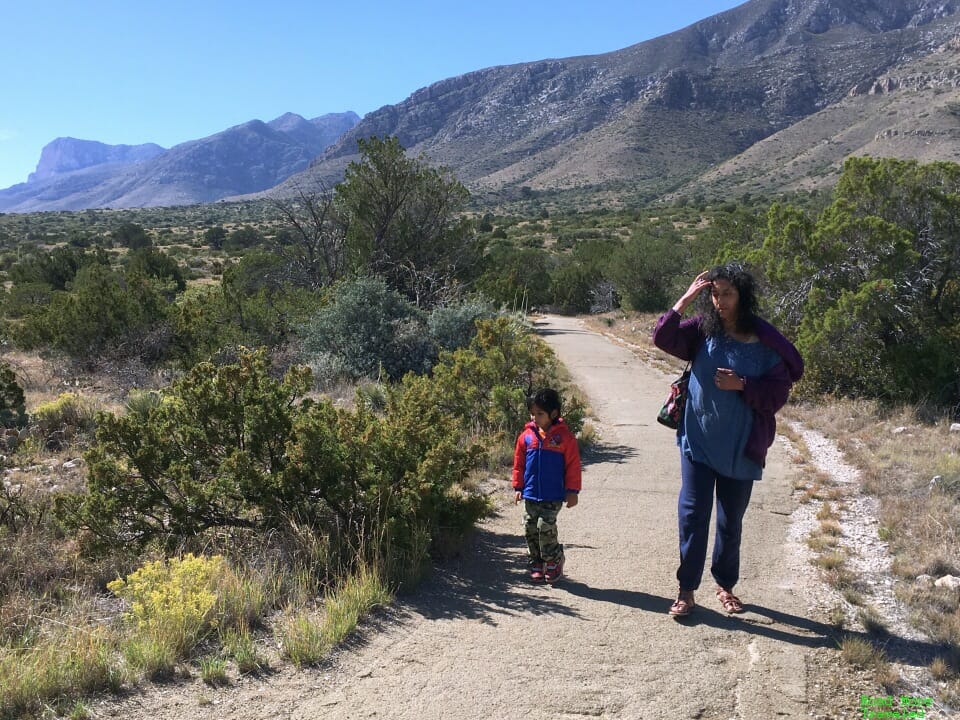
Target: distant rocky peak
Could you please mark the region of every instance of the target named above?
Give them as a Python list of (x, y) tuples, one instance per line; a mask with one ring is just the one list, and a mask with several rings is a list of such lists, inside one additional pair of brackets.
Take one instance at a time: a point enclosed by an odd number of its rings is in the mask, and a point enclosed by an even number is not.
[(165, 152), (165, 148), (152, 143), (137, 145), (111, 145), (95, 141), (77, 139), (69, 137), (60, 137), (47, 144), (42, 150), (36, 171), (29, 176), (28, 183), (74, 171), (105, 164), (129, 165), (151, 159)]
[(288, 112), (267, 123), (267, 125), (275, 130), (282, 132), (286, 132), (309, 124), (307, 120), (296, 113)]

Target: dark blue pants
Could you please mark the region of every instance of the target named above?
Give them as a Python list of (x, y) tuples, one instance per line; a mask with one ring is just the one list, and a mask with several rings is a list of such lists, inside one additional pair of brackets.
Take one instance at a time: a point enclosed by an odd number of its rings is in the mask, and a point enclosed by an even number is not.
[(707, 465), (691, 461), (681, 451), (681, 475), (682, 483), (678, 501), (680, 565), (677, 572), (680, 590), (695, 590), (699, 588), (705, 563), (711, 515), (716, 492), (717, 514), (711, 573), (717, 585), (730, 590), (739, 580), (739, 569), (742, 522), (753, 489), (753, 481), (737, 480), (720, 475)]

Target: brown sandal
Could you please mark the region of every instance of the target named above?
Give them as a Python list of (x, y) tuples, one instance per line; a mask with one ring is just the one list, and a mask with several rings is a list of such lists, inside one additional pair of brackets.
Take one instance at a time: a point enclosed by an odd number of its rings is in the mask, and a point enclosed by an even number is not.
[(669, 615), (676, 617), (683, 617), (689, 615), (695, 606), (694, 593), (692, 590), (686, 591), (681, 590), (676, 601), (673, 602), (668, 611)]
[(718, 586), (716, 593), (718, 599), (725, 611), (729, 614), (735, 614), (744, 612), (744, 608), (741, 600), (730, 591)]

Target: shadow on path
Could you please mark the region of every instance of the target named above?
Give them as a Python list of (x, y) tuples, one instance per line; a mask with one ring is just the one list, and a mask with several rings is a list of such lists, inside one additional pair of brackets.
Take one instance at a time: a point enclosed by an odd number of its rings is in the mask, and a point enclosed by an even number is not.
[[(481, 528), (457, 557), (435, 566), (432, 576), (413, 595), (400, 598), (395, 610), (384, 611), (372, 624), (399, 622), (404, 614), (415, 613), (429, 619), (468, 619), (495, 625), (501, 617), (520, 614), (539, 616), (554, 614), (583, 618), (582, 614), (564, 599), (567, 594), (593, 601), (613, 604), (663, 616), (665, 622), (670, 620), (667, 611), (673, 598), (617, 587), (593, 587), (572, 577), (565, 578), (554, 587), (530, 584), (525, 564), (526, 553), (518, 522), (518, 534), (512, 535)], [(857, 631), (844, 631), (818, 621), (758, 605), (747, 604), (743, 615), (731, 615), (700, 604), (690, 616), (674, 620), (678, 628), (704, 626), (752, 635), (804, 648), (836, 648), (844, 638), (859, 638), (875, 644), (880, 640), (889, 660), (915, 666), (928, 666), (934, 659), (949, 653), (949, 648), (941, 644), (890, 636), (885, 639)]]
[(636, 448), (624, 445), (618, 445), (599, 443), (583, 449), (581, 453), (581, 459), (584, 466), (601, 463), (608, 463), (621, 464), (638, 455), (638, 451)]
[(588, 330), (579, 328), (569, 328), (561, 329), (539, 326), (539, 323), (534, 323), (534, 330), (537, 335), (545, 336), (564, 335), (587, 335), (594, 336), (597, 334)]
[(703, 625), (736, 632), (742, 632), (807, 648), (837, 648), (844, 639), (860, 639), (876, 646), (880, 644), (889, 660), (913, 666), (927, 666), (935, 659), (949, 652), (949, 648), (942, 644), (890, 635), (883, 638), (860, 631), (845, 630), (808, 618), (757, 605), (745, 604), (745, 613), (741, 615), (731, 615), (699, 605), (689, 617), (676, 619), (678, 625), (692, 627)]
[(610, 603), (657, 614), (665, 614), (673, 599), (620, 588), (606, 588), (592, 587), (583, 583), (567, 578), (557, 585), (557, 589), (589, 600)]
[(527, 577), (525, 545), (517, 518), (517, 535), (509, 535), (482, 528), (475, 531), (472, 539), (458, 556), (435, 566), (432, 575), (412, 596), (400, 599), (400, 605), (429, 619), (470, 619), (494, 624), (499, 616), (527, 613), (535, 615), (557, 614), (577, 616), (576, 610), (569, 607), (562, 596), (550, 597), (554, 590), (548, 586), (531, 584)]

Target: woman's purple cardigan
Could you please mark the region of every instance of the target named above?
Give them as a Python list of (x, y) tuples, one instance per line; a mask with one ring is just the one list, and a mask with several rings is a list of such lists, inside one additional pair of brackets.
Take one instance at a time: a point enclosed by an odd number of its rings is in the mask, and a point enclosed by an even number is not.
[[(744, 454), (759, 465), (764, 466), (767, 451), (775, 439), (776, 429), (775, 413), (786, 403), (791, 386), (801, 378), (804, 370), (803, 360), (793, 344), (769, 323), (758, 316), (755, 320), (754, 331), (760, 342), (774, 350), (782, 360), (762, 376), (744, 378), (743, 399), (753, 411), (753, 426), (745, 447)], [(652, 337), (655, 345), (666, 352), (685, 361), (692, 361), (705, 338), (702, 328), (702, 317), (698, 316), (681, 321), (681, 315), (672, 309), (661, 315), (654, 328)]]

